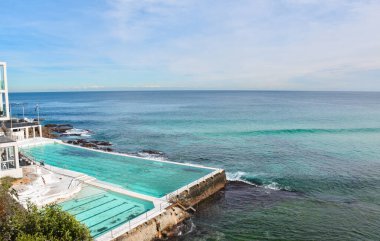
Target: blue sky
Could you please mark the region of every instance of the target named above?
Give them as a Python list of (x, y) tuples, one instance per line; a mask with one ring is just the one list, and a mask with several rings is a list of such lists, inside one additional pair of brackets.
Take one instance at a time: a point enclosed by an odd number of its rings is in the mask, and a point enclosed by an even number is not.
[(11, 91), (49, 91), (171, 89), (318, 90), (370, 90), (380, 91), (380, 1), (320, 0), (239, 0), (232, 1), (184, 0), (80, 0), (30, 0), (26, 1), (2, 0), (0, 4), (1, 13), (0, 40), (0, 61), (8, 62), (8, 78)]

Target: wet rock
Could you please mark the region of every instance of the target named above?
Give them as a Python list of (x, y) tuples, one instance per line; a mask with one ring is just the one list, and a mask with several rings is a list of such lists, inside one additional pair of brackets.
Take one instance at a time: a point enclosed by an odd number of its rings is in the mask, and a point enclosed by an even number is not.
[(91, 142), (97, 145), (104, 146), (111, 146), (112, 144), (110, 142), (106, 141), (98, 141), (96, 140)]
[(104, 151), (111, 152), (114, 150), (112, 148), (108, 147), (106, 147), (98, 146), (98, 149)]
[(51, 128), (47, 127), (43, 126), (45, 127), (42, 127), (42, 136), (48, 138), (57, 138), (58, 136), (52, 132)]
[[(94, 140), (84, 139), (80, 138), (80, 139), (65, 140), (64, 142), (69, 144), (82, 146), (83, 147), (91, 148), (106, 151), (111, 152), (114, 150), (113, 149), (109, 147), (112, 146), (112, 143), (108, 141), (100, 140)], [(79, 137), (82, 135), (80, 134), (74, 133), (69, 135), (65, 132), (74, 128), (73, 125), (69, 124), (57, 124), (49, 123), (51, 124), (47, 124), (43, 127), (50, 133), (60, 133), (59, 137), (60, 136), (66, 136)], [(87, 131), (91, 133), (90, 129), (85, 131)]]
[(110, 146), (112, 145), (110, 142), (106, 141), (91, 140), (81, 139), (77, 139), (75, 140), (70, 140), (64, 141), (69, 144), (78, 145), (84, 147), (96, 149), (106, 151), (111, 152), (114, 150), (108, 146)]
[(87, 142), (88, 143), (84, 143), (80, 146), (91, 148), (98, 148), (98, 146), (96, 144)]
[(72, 128), (74, 127), (70, 124), (60, 124), (56, 125), (57, 126), (51, 128), (52, 130), (53, 131), (59, 133), (64, 133), (68, 130), (74, 129)]
[(76, 140), (67, 140), (69, 141), (65, 141), (65, 143), (76, 145), (79, 145), (79, 142)]
[(147, 154), (154, 155), (163, 155), (163, 152), (154, 150), (148, 150), (144, 149), (143, 151), (142, 149), (142, 152)]

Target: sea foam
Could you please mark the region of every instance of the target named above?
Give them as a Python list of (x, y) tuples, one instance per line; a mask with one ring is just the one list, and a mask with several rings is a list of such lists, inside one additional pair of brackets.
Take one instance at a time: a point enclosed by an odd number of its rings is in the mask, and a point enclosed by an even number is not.
[(252, 182), (249, 181), (244, 177), (247, 176), (247, 173), (242, 171), (238, 171), (236, 172), (232, 172), (234, 173), (228, 172), (226, 174), (227, 180), (230, 181), (244, 182), (244, 183), (255, 186), (259, 186), (258, 185)]

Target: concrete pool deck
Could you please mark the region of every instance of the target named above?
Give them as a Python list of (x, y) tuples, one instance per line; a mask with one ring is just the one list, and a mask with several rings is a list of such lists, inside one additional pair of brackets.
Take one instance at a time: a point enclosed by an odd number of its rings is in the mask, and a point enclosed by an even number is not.
[[(99, 180), (83, 173), (49, 165), (39, 166), (53, 173), (64, 176), (81, 183), (128, 196), (153, 202), (154, 208), (132, 219), (104, 234), (96, 238), (96, 240), (151, 240), (158, 237), (161, 237), (163, 233), (189, 216), (186, 210), (201, 201), (215, 193), (225, 186), (226, 180), (224, 170), (216, 168), (206, 167), (199, 165), (179, 163), (163, 160), (155, 160), (133, 156), (121, 153), (113, 153), (96, 150), (83, 147), (75, 146), (77, 148), (110, 154), (129, 157), (157, 162), (167, 163), (184, 166), (207, 169), (211, 172), (194, 181), (183, 186), (161, 197), (155, 197), (132, 191), (110, 183)], [(36, 138), (20, 142), (18, 146), (22, 148), (55, 143), (71, 146), (59, 140), (43, 138)], [(63, 200), (71, 199), (67, 194)], [(33, 160), (38, 162), (44, 160)]]

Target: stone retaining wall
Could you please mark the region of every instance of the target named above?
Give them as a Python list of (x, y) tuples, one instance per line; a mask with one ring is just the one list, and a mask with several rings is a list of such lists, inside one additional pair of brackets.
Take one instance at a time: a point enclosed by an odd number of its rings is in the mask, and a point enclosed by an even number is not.
[(184, 191), (178, 195), (177, 195), (169, 200), (173, 203), (179, 203), (185, 207), (191, 207), (212, 195), (220, 190), (225, 187), (227, 181), (226, 178), (225, 171), (216, 174), (206, 179), (200, 183), (191, 187), (187, 190)]
[(152, 219), (142, 224), (121, 236), (113, 240), (116, 241), (150, 241), (156, 238), (162, 238), (165, 231), (170, 227), (172, 227), (188, 218), (190, 215), (185, 211), (178, 207), (169, 207), (163, 213)]
[(189, 213), (178, 206), (177, 203), (186, 208), (190, 207), (204, 200), (225, 187), (226, 183), (226, 176), (224, 171), (222, 171), (209, 178), (174, 197), (170, 200), (173, 204), (172, 206), (167, 208), (163, 213), (126, 233), (119, 237), (114, 239), (114, 241), (150, 241), (159, 238), (165, 237), (170, 231), (174, 227), (186, 219), (190, 217)]

